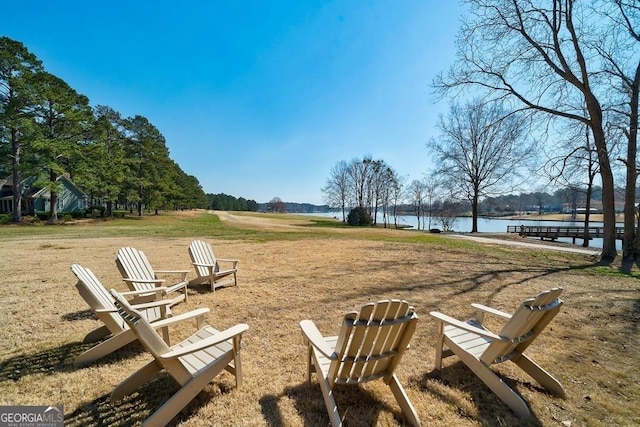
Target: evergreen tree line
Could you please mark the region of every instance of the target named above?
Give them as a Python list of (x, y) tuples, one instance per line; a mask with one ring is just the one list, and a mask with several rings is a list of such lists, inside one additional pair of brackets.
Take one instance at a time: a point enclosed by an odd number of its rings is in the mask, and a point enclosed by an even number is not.
[[(156, 212), (160, 209), (204, 208), (210, 204), (196, 177), (187, 174), (170, 157), (165, 138), (156, 127), (144, 116), (125, 117), (110, 107), (102, 105), (91, 107), (87, 97), (77, 92), (62, 79), (46, 71), (40, 60), (20, 42), (6, 37), (0, 37), (0, 178), (10, 176), (13, 187), (13, 207), (20, 206), (22, 181), (27, 177), (38, 176), (37, 185), (50, 191), (50, 219), (57, 220), (58, 178), (65, 173), (88, 195), (90, 205), (103, 210), (110, 216), (115, 208), (134, 210), (140, 215), (146, 210)], [(12, 222), (22, 222), (21, 209), (13, 208)]]
[(257, 212), (259, 208), (258, 203), (254, 200), (249, 200), (242, 198), (244, 197), (237, 198), (233, 196), (222, 193), (218, 194), (207, 194), (207, 205), (211, 207), (214, 210), (237, 211), (248, 211)]

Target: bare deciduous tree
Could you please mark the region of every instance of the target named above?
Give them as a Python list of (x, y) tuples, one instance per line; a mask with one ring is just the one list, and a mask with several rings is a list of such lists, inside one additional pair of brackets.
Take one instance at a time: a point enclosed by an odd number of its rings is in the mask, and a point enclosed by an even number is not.
[(609, 261), (616, 257), (615, 228), (614, 180), (603, 123), (602, 93), (597, 93), (598, 70), (592, 62), (594, 21), (587, 15), (591, 13), (590, 4), (573, 0), (550, 0), (543, 3), (531, 0), (467, 0), (471, 17), (463, 21), (458, 40), (458, 57), (456, 63), (447, 74), (441, 74), (434, 82), (434, 86), (442, 94), (455, 94), (469, 86), (486, 91), (492, 98), (509, 100), (520, 108), (534, 111), (554, 117), (572, 120), (589, 126), (598, 155), (603, 191), (602, 195), (604, 230), (602, 259)]
[(423, 221), (421, 221), (423, 214), (425, 197), (426, 193), (424, 181), (420, 180), (413, 180), (409, 185), (407, 189), (407, 199), (410, 205), (412, 206), (417, 219), (417, 229), (419, 230), (424, 227)]
[(635, 228), (634, 220), (636, 209), (637, 159), (637, 144), (639, 117), (640, 81), (640, 25), (640, 3), (636, 0), (607, 0), (599, 3), (599, 19), (609, 24), (593, 47), (605, 62), (605, 74), (612, 77), (611, 88), (613, 111), (621, 117), (622, 123), (620, 127), (626, 136), (627, 142), (626, 158), (622, 159), (626, 169), (624, 216), (623, 258), (630, 259), (640, 257), (640, 229)]
[(499, 103), (485, 104), (478, 99), (463, 106), (453, 104), (447, 117), (441, 116), (438, 125), (441, 134), (438, 140), (432, 139), (428, 146), (433, 152), (438, 164), (436, 174), (446, 177), (453, 194), (464, 198), (470, 202), (472, 207), (472, 232), (478, 232), (478, 205), (481, 197), (506, 191), (520, 169), (535, 158), (532, 154), (532, 145), (527, 142), (524, 133), (526, 123), (523, 117), (516, 113), (508, 114)]
[(338, 162), (332, 169), (326, 184), (322, 189), (325, 201), (330, 207), (340, 208), (342, 212), (342, 221), (346, 223), (346, 213), (345, 211), (348, 203), (349, 189), (349, 167), (345, 160)]
[[(598, 173), (597, 151), (591, 140), (588, 127), (583, 127), (582, 132), (574, 127), (573, 130), (578, 130), (578, 135), (570, 135), (569, 140), (582, 140), (582, 145), (561, 141), (560, 147), (556, 147), (555, 152), (561, 154), (551, 157), (545, 166), (546, 172), (552, 182), (558, 183), (562, 186), (571, 190), (585, 193), (585, 210), (583, 246), (587, 247), (589, 243), (589, 233), (588, 229), (590, 219), (592, 195), (593, 191), (595, 178)], [(562, 146), (571, 146), (575, 147), (568, 153), (562, 153)], [(572, 216), (575, 220), (578, 205), (572, 206)], [(573, 197), (571, 202), (577, 202), (577, 198)], [(572, 128), (566, 131), (571, 132)]]
[(267, 208), (269, 212), (281, 213), (285, 213), (286, 211), (285, 205), (281, 198), (277, 197), (275, 197), (271, 199), (269, 203), (267, 203)]

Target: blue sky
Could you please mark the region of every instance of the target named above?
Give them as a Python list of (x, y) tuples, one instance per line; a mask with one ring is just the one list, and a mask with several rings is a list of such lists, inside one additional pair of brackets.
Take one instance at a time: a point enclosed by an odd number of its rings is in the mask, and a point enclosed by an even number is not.
[(43, 62), (45, 69), (61, 78), (96, 105), (108, 105), (125, 116), (143, 115), (164, 134), (171, 156), (186, 173), (197, 177), (206, 193), (224, 193), (265, 203), (276, 196), (287, 202), (323, 203), (321, 191), (335, 163), (369, 155), (384, 161), (410, 180), (421, 178), (431, 167), (426, 142), (437, 135), (435, 124), (439, 115), (449, 108), (445, 101), (436, 104), (429, 85), (436, 74), (452, 65), (455, 53), (454, 42), (462, 9), (455, 0), (246, 1), (44, 1), (24, 0), (3, 5), (2, 34), (20, 41)]

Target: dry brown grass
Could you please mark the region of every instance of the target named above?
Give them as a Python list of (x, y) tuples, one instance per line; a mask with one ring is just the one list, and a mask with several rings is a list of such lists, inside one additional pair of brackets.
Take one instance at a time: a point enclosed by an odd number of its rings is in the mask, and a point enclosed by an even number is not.
[[(523, 248), (447, 249), (434, 244), (365, 238), (350, 230), (337, 230), (337, 236), (266, 241), (222, 240), (207, 238), (221, 258), (240, 258), (238, 285), (211, 293), (206, 287), (191, 288), (189, 302), (175, 306), (175, 313), (204, 306), (212, 309), (207, 321), (219, 329), (243, 322), (250, 326), (243, 345), (244, 386), (236, 390), (230, 374), (219, 375), (172, 423), (193, 426), (315, 426), (329, 423), (316, 379), (310, 384), (304, 383), (305, 358), (298, 321), (312, 318), (325, 334), (336, 334), (343, 314), (367, 302), (384, 298), (404, 298), (414, 305), (421, 319), (398, 374), (424, 425), (440, 426), (515, 425), (631, 425), (639, 423), (640, 374), (637, 367), (639, 349), (640, 291), (636, 277), (594, 275), (592, 259), (551, 252), (534, 256)], [(0, 279), (0, 320), (4, 327), (0, 340), (0, 405), (35, 405), (64, 404), (66, 425), (137, 425), (178, 388), (166, 374), (144, 386), (140, 392), (112, 405), (107, 399), (114, 386), (150, 358), (136, 343), (86, 368), (73, 369), (73, 358), (89, 347), (81, 342), (85, 334), (99, 325), (75, 289), (70, 263), (79, 263), (92, 269), (106, 286), (125, 290), (113, 260), (119, 247), (129, 245), (142, 249), (156, 268), (190, 268), (187, 247), (194, 236), (173, 239), (148, 237), (83, 239), (0, 239), (0, 255), (4, 262)], [(480, 302), (509, 312), (524, 298), (556, 285), (565, 287), (565, 307), (544, 334), (530, 348), (528, 353), (562, 382), (569, 398), (563, 400), (550, 395), (510, 363), (495, 368), (529, 405), (535, 419), (524, 424), (456, 358), (446, 359), (443, 371), (434, 373), (434, 324), (427, 313), (436, 309), (463, 319), (471, 315), (470, 302)], [(401, 413), (389, 390), (380, 381), (357, 388), (337, 388), (336, 399), (348, 425), (402, 425)], [(284, 225), (277, 220), (235, 216), (226, 218), (238, 226), (271, 229)], [(372, 230), (378, 237), (407, 236), (398, 231)], [(191, 331), (190, 324), (174, 332), (180, 337)]]

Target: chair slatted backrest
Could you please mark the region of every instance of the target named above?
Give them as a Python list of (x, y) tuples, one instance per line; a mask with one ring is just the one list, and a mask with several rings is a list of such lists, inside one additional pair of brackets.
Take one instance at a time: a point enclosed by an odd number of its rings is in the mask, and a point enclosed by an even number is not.
[(357, 383), (369, 381), (385, 376), (391, 376), (405, 351), (415, 330), (416, 323), (418, 318), (413, 309), (406, 301), (394, 300), (386, 300), (364, 305), (359, 312), (351, 312), (346, 315), (336, 344), (335, 351), (337, 358), (331, 362), (328, 375), (330, 381), (337, 383)]
[[(214, 265), (214, 272), (219, 272), (219, 266), (216, 261), (216, 257), (210, 244), (200, 240), (193, 240), (189, 247), (189, 252), (192, 262), (195, 264)], [(208, 276), (209, 274), (209, 269), (201, 265), (195, 265), (199, 277)]]
[[(148, 261), (147, 257), (143, 252), (131, 247), (123, 247), (118, 250), (116, 262), (119, 270), (123, 277), (132, 279), (149, 280), (153, 280), (157, 279), (153, 269)], [(147, 283), (133, 282), (132, 285), (135, 290), (153, 290), (156, 286), (152, 283)]]
[(114, 298), (114, 303), (121, 317), (134, 332), (143, 346), (147, 348), (158, 361), (161, 360), (160, 355), (170, 351), (169, 347), (156, 330), (139, 311), (132, 307), (126, 299), (119, 293), (112, 289), (111, 294)]
[[(113, 298), (107, 291), (91, 270), (78, 264), (71, 264), (71, 270), (78, 280), (76, 287), (80, 294), (94, 312), (113, 334), (128, 328), (123, 320), (118, 314)], [(102, 311), (98, 315), (97, 311)]]
[(509, 360), (524, 352), (524, 351), (544, 329), (558, 313), (563, 303), (559, 297), (563, 293), (563, 288), (555, 288), (542, 292), (535, 297), (523, 301), (503, 327), (498, 335), (505, 340), (499, 341), (495, 339), (483, 353), (480, 359), (486, 364), (498, 363)]

